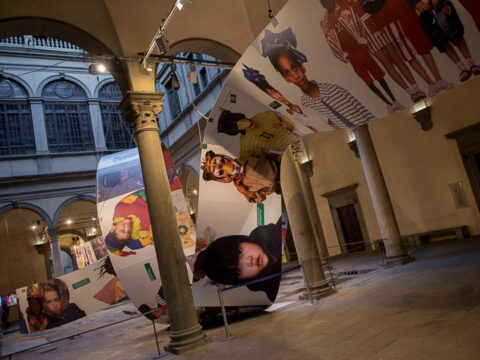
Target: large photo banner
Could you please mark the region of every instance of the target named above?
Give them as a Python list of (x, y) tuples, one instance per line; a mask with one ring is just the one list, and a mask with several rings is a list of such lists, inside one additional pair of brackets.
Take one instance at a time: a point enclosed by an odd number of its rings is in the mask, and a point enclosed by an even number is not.
[(20, 331), (26, 333), (33, 333), (54, 328), (82, 318), (105, 307), (116, 303), (126, 297), (123, 287), (115, 273), (108, 256), (107, 256), (80, 269), (54, 279), (48, 280), (38, 284), (33, 284), (16, 290), (20, 314)]
[[(439, 0), (290, 0), (276, 16), (277, 24), (268, 26), (247, 49), (231, 72), (211, 112), (205, 133), (201, 157), (199, 207), (196, 239), (170, 155), (164, 152), (182, 242), (192, 281), (193, 295), (197, 306), (218, 306), (217, 288), (259, 279), (279, 272), (281, 268), (282, 230), (286, 223), (282, 218), (280, 167), (282, 153), (292, 141), (310, 133), (352, 128), (410, 107), (479, 75), (480, 44), (479, 39), (480, 5), (474, 0), (445, 1)], [(98, 211), (107, 249), (115, 269), (134, 303), (146, 309), (160, 308), (162, 295), (145, 195), (137, 153), (135, 149), (102, 158), (98, 171)], [(226, 306), (269, 305), (274, 301), (280, 281), (278, 277), (224, 293)]]
[[(410, 107), (479, 75), (480, 43), (480, 6), (478, 1), (470, 0), (449, 1), (395, 0), (290, 0), (276, 16), (277, 24), (268, 26), (247, 49), (233, 69), (222, 90), (213, 109), (205, 132), (200, 175), (198, 242), (207, 248), (197, 255), (194, 280), (199, 272), (203, 277), (192, 285), (197, 305), (218, 305), (215, 288), (220, 286), (235, 285), (270, 274), (272, 269), (266, 269), (265, 264), (274, 264), (276, 257), (268, 254), (267, 246), (250, 240), (258, 230), (281, 250), (281, 239), (275, 227), (281, 213), (279, 168), (281, 155), (289, 143), (301, 136), (315, 132), (352, 128)], [(276, 296), (259, 297), (260, 292), (244, 287), (225, 294), (227, 305), (269, 304)], [(251, 271), (247, 273), (244, 267), (247, 262), (242, 243), (257, 244), (256, 251), (248, 256)]]
[[(164, 311), (164, 301), (154, 243), (147, 204), (148, 200), (145, 192), (138, 152), (136, 148), (103, 157), (99, 164), (97, 174), (97, 209), (102, 232), (105, 236), (105, 244), (114, 269), (131, 301), (144, 313), (158, 308), (159, 317)], [(169, 153), (165, 150), (163, 154), (164, 158), (180, 235), (185, 256), (194, 255), (196, 239), (194, 228), (174, 165)]]

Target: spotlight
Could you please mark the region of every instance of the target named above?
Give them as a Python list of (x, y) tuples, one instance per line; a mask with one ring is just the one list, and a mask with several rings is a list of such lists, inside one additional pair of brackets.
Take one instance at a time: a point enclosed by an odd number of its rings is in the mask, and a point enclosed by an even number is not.
[(92, 221), (96, 221), (96, 217), (94, 216), (92, 216)]
[(154, 71), (154, 67), (150, 64), (147, 64), (145, 68), (145, 71), (149, 73), (153, 72)]
[(94, 75), (98, 75), (102, 74), (106, 72), (106, 66), (100, 63), (95, 63), (97, 64), (91, 64), (88, 69), (89, 73)]
[(34, 224), (34, 225), (31, 226), (31, 229), (34, 230), (38, 227)]
[(183, 8), (191, 3), (191, 0), (177, 0), (175, 6), (176, 4), (176, 6), (178, 10), (182, 10)]
[(176, 65), (174, 64), (173, 63), (171, 69), (172, 73), (171, 78), (171, 82), (173, 89), (177, 91), (178, 90), (180, 89), (180, 83), (178, 78), (176, 74)]
[(67, 219), (66, 222), (67, 225), (71, 225), (72, 224), (72, 220), (71, 219)]
[(160, 51), (160, 54), (166, 53), (169, 49), (168, 42), (164, 34), (163, 33), (159, 35), (155, 40), (156, 43), (159, 51)]
[(195, 84), (199, 83), (198, 82), (198, 75), (195, 66), (191, 65), (190, 68), (188, 75), (190, 83)]

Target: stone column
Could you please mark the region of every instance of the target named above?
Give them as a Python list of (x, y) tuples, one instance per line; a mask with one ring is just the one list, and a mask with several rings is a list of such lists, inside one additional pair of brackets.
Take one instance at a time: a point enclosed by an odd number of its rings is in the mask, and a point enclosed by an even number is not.
[(316, 241), (316, 232), (308, 214), (308, 207), (302, 187), (300, 179), (304, 177), (303, 171), (300, 164), (295, 158), (291, 144), (284, 152), (281, 163), (281, 178), (282, 194), (286, 207), (294, 241), (298, 257), (303, 269), (306, 278), (304, 279), (306, 288), (304, 293), (299, 297), (302, 299), (309, 299), (308, 289), (313, 298), (319, 298), (331, 292), (332, 290), (327, 281), (323, 269), (322, 262)]
[(381, 234), (385, 245), (387, 263), (392, 266), (405, 264), (414, 260), (414, 258), (408, 255), (403, 247), (401, 236), (386, 185), (367, 124), (365, 124), (353, 129), (367, 182)]
[(37, 154), (48, 153), (49, 151), (44, 117), (43, 104), (43, 98), (29, 98), (33, 127), (35, 140), (36, 150)]
[(292, 152), (297, 164), (298, 164), (297, 171), (299, 185), (304, 197), (308, 215), (314, 231), (316, 245), (323, 263), (329, 255), (323, 230), (315, 200), (310, 180), (313, 175), (313, 168), (312, 161), (309, 156), (303, 139), (300, 139), (292, 143)]
[(101, 151), (106, 150), (105, 136), (104, 134), (101, 116), (100, 103), (98, 99), (87, 99), (88, 103), (91, 121), (93, 134), (94, 138), (95, 148), (97, 151)]
[(57, 278), (58, 277), (62, 275), (64, 275), (64, 270), (62, 262), (61, 254), (61, 250), (60, 246), (58, 242), (57, 233), (58, 235), (58, 229), (50, 229), (49, 228), (48, 233), (50, 239), (52, 259), (54, 271), (53, 277)]
[(140, 159), (152, 228), (155, 248), (162, 285), (166, 299), (171, 327), (169, 332), (170, 342), (165, 346), (166, 350), (177, 354), (211, 341), (210, 337), (206, 336), (198, 321), (186, 267), (185, 258), (182, 247), (168, 179), (166, 171), (159, 135), (158, 122), (156, 116), (160, 113), (163, 102), (163, 93), (128, 91), (120, 105), (125, 119), (133, 123), (138, 144)]

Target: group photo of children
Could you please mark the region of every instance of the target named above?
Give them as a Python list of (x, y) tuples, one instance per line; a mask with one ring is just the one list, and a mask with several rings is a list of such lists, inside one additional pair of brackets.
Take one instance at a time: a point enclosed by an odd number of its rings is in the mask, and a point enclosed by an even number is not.
[[(242, 282), (240, 264), (243, 247), (255, 229), (266, 228), (274, 236), (272, 215), (281, 213), (281, 193), (280, 170), (282, 154), (291, 142), (306, 134), (341, 129), (350, 129), (409, 108), (480, 75), (480, 35), (479, 31), (480, 5), (474, 0), (290, 0), (246, 51), (235, 66), (211, 112), (205, 133), (200, 169), (200, 188), (198, 234), (213, 230), (215, 234), (198, 253), (194, 268), (194, 279), (201, 278), (194, 286), (194, 296), (210, 286), (236, 285)], [(268, 261), (257, 248), (252, 258), (260, 265)], [(260, 205), (270, 220), (259, 224)], [(245, 299), (256, 295), (245, 292)], [(214, 297), (204, 296), (214, 303)]]
[(433, 97), (480, 74), (480, 35), (478, 25), (480, 21), (480, 4), (472, 0), (313, 0), (302, 2), (294, 0), (289, 2), (276, 17), (278, 26), (268, 26), (246, 53), (234, 70), (237, 74), (237, 83), (231, 85), (239, 88), (264, 104), (291, 117), (294, 122), (304, 125), (312, 131), (325, 131), (325, 124), (331, 129), (351, 128), (405, 109), (420, 101)]

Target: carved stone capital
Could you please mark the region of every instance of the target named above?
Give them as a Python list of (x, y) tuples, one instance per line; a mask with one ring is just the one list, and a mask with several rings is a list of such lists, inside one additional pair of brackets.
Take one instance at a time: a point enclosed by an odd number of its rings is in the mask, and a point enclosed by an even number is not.
[(47, 234), (49, 238), (48, 240), (51, 242), (59, 241), (58, 240), (58, 236), (59, 230), (56, 228), (49, 229), (47, 230)]
[(159, 92), (148, 92), (128, 91), (121, 103), (119, 107), (122, 111), (123, 115), (126, 120), (134, 125), (135, 133), (143, 131), (159, 131), (157, 116), (161, 112), (163, 103), (162, 99), (164, 94)]

